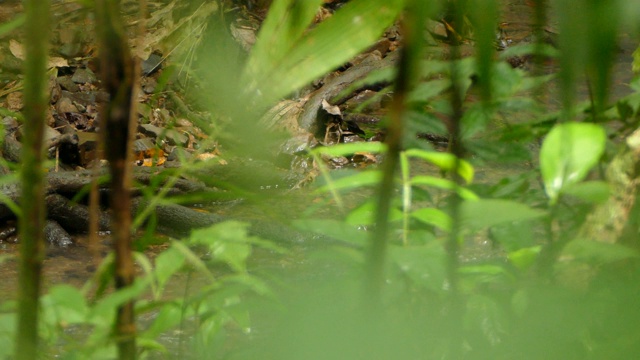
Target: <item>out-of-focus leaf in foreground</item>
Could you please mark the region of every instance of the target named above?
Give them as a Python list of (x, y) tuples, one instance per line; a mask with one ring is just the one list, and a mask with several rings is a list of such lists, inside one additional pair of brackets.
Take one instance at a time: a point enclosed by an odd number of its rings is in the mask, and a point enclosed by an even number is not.
[[(355, 0), (348, 3), (341, 8), (331, 17), (299, 37), (302, 24), (309, 21), (309, 7), (292, 6), (297, 2), (290, 0), (275, 1), (261, 31), (244, 72), (243, 80), (245, 84), (252, 84), (263, 96), (267, 103), (290, 93), (346, 62), (375, 42), (385, 29), (396, 19), (404, 4), (404, 0)], [(295, 13), (303, 14), (305, 18), (297, 19)], [(277, 36), (284, 32), (288, 35), (281, 38)]]

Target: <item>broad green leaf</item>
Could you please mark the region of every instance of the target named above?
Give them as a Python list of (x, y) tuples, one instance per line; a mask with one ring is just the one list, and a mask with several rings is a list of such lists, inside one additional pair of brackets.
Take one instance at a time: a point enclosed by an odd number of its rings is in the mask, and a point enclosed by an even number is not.
[(177, 271), (181, 269), (185, 262), (185, 258), (183, 254), (174, 247), (171, 247), (159, 254), (155, 260), (155, 274), (159, 287), (162, 289), (170, 277), (174, 275)]
[(483, 228), (505, 223), (533, 219), (544, 216), (546, 212), (531, 208), (526, 205), (512, 201), (493, 199), (483, 199), (476, 201), (466, 201), (461, 204), (460, 211), (461, 220), (462, 224), (473, 229)]
[(529, 269), (534, 263), (538, 256), (541, 250), (541, 246), (534, 246), (520, 249), (509, 253), (507, 257), (512, 264), (517, 268), (522, 271)]
[(457, 162), (455, 156), (449, 153), (438, 152), (434, 151), (428, 151), (417, 149), (411, 149), (406, 151), (406, 156), (419, 158), (429, 162), (437, 166), (444, 171), (453, 171), (457, 167), (457, 172), (467, 183), (471, 183), (473, 181), (474, 173), (473, 167), (466, 161), (460, 158)]
[(242, 272), (246, 271), (246, 261), (251, 253), (251, 245), (248, 243), (250, 238), (248, 234), (248, 228), (249, 224), (236, 221), (226, 221), (207, 228), (199, 229), (192, 231), (190, 241), (194, 243), (207, 245), (211, 251), (213, 259), (223, 262), (236, 271)]
[[(347, 224), (356, 226), (363, 225), (373, 225), (374, 223), (376, 211), (376, 202), (372, 201), (367, 201), (362, 205), (351, 211), (345, 220)], [(391, 208), (389, 214), (389, 222), (394, 221), (401, 220), (403, 216), (402, 212), (395, 208)]]
[(89, 313), (89, 318), (94, 319), (97, 323), (107, 318), (112, 318), (116, 311), (117, 307), (129, 301), (137, 299), (147, 288), (147, 282), (136, 279), (132, 285), (128, 287), (120, 289), (110, 294), (99, 300)]
[(62, 284), (64, 285), (58, 285), (52, 288), (47, 296), (43, 300), (44, 306), (58, 322), (63, 321), (70, 324), (85, 322), (88, 309), (84, 296), (80, 290), (72, 286)]
[(316, 13), (322, 4), (322, 0), (307, 0), (303, 1), (293, 0), (276, 0), (271, 5), (268, 12), (267, 17), (262, 24), (255, 43), (252, 49), (248, 65), (252, 72), (256, 72), (260, 70), (260, 66), (268, 66), (272, 67), (281, 62), (312, 22)]
[(544, 141), (540, 153), (540, 166), (546, 192), (552, 204), (556, 202), (562, 190), (568, 186), (582, 181), (589, 171), (603, 154), (606, 141), (606, 133), (602, 127), (594, 124), (584, 123), (565, 123), (554, 126)]
[(141, 335), (141, 337), (145, 337), (149, 339), (153, 339), (158, 337), (162, 333), (176, 327), (182, 320), (182, 314), (183, 310), (182, 305), (178, 302), (167, 302), (157, 312), (152, 323)]
[(414, 177), (410, 181), (412, 185), (425, 185), (447, 190), (456, 191), (460, 197), (466, 200), (476, 200), (480, 198), (474, 193), (470, 190), (465, 188), (458, 185), (454, 182), (447, 179), (424, 175), (419, 175)]
[[(245, 76), (246, 83), (251, 83), (253, 78), (257, 88), (267, 102), (274, 100), (286, 95), (328, 72), (345, 63), (374, 43), (388, 26), (392, 24), (404, 6), (404, 0), (352, 0), (341, 8), (330, 18), (324, 21), (301, 37), (291, 49), (280, 57), (281, 61), (272, 64), (269, 60), (261, 61), (257, 57), (247, 69)], [(258, 43), (264, 40), (258, 39)]]
[(609, 184), (603, 181), (587, 181), (567, 186), (564, 190), (563, 193), (591, 203), (602, 203), (609, 199), (611, 191)]
[(333, 157), (351, 155), (360, 152), (378, 153), (382, 153), (386, 152), (387, 146), (380, 142), (356, 142), (352, 143), (348, 143), (335, 145), (334, 146), (324, 147), (317, 148), (312, 151), (313, 154), (321, 154), (331, 156)]
[(442, 211), (434, 208), (423, 208), (411, 212), (411, 216), (421, 222), (426, 224), (435, 226), (445, 231), (450, 231), (451, 227), (452, 221), (449, 215)]

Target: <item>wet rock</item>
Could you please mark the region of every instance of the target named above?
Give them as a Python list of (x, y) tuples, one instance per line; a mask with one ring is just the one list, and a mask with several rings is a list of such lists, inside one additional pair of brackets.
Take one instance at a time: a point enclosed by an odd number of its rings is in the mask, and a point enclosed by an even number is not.
[(66, 90), (70, 92), (77, 92), (80, 90), (79, 89), (78, 85), (74, 82), (73, 81), (70, 76), (66, 75), (68, 76), (58, 76), (56, 80), (63, 90)]
[(169, 154), (167, 158), (167, 161), (173, 161), (188, 160), (193, 158), (193, 154), (183, 148), (179, 147), (174, 147)]
[(146, 135), (157, 139), (164, 140), (170, 145), (178, 145), (185, 146), (189, 140), (187, 136), (178, 131), (174, 129), (167, 129), (163, 128), (150, 124), (144, 124), (139, 126), (139, 131)]
[(79, 111), (77, 107), (72, 103), (72, 100), (67, 97), (62, 97), (56, 104), (56, 110), (58, 114), (71, 113), (78, 113)]
[(141, 78), (141, 83), (142, 89), (145, 94), (153, 94), (157, 86), (157, 80), (151, 77), (146, 77), (142, 79)]
[(84, 105), (85, 106), (96, 103), (96, 92), (72, 92), (63, 90), (61, 96), (64, 98), (69, 98), (72, 102), (76, 102)]
[(147, 136), (148, 136), (156, 138), (160, 137), (165, 130), (165, 129), (159, 127), (151, 124), (143, 124), (138, 126), (138, 128), (140, 132)]
[(154, 72), (161, 68), (162, 58), (163, 57), (158, 54), (154, 53), (152, 53), (147, 60), (145, 60), (141, 63), (141, 67), (142, 75), (146, 76), (150, 75)]
[(73, 244), (73, 241), (70, 235), (55, 221), (47, 220), (44, 229), (45, 239), (47, 243), (60, 247), (67, 247)]
[(11, 131), (16, 130), (19, 126), (18, 120), (14, 118), (9, 116), (7, 116), (2, 119), (2, 125), (6, 131), (10, 132)]
[(77, 84), (93, 84), (97, 82), (97, 78), (95, 74), (90, 69), (86, 68), (81, 68), (76, 70), (76, 71), (72, 77), (72, 81)]

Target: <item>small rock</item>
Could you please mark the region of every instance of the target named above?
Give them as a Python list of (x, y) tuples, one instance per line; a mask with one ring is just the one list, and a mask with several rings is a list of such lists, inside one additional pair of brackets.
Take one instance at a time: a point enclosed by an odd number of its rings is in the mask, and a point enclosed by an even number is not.
[(90, 69), (86, 68), (78, 68), (72, 77), (72, 81), (77, 84), (93, 84), (97, 82), (97, 78), (95, 74)]
[(11, 131), (17, 129), (19, 126), (18, 120), (14, 118), (9, 116), (7, 116), (2, 119), (2, 124), (3, 126), (5, 131)]
[(141, 64), (141, 68), (142, 74), (143, 76), (147, 76), (151, 74), (161, 68), (161, 64), (163, 60), (162, 56), (159, 55), (155, 53), (152, 53), (147, 60), (144, 60)]
[(144, 135), (152, 137), (157, 138), (166, 130), (164, 129), (159, 127), (151, 124), (143, 124), (139, 126), (139, 131), (143, 133)]
[(65, 75), (67, 76), (61, 76), (57, 77), (57, 81), (61, 88), (70, 92), (78, 92), (79, 88), (77, 84), (72, 81), (71, 76)]
[(58, 114), (71, 113), (78, 113), (79, 111), (76, 106), (72, 103), (71, 99), (70, 99), (66, 97), (62, 97), (56, 104), (56, 110)]
[(141, 78), (142, 85), (142, 89), (145, 94), (153, 94), (157, 86), (157, 80), (153, 78), (146, 77), (142, 79)]

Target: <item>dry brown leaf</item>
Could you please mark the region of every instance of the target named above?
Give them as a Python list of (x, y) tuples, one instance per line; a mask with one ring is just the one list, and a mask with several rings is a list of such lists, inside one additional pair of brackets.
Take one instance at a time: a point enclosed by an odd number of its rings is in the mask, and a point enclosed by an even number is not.
[(13, 39), (11, 39), (9, 43), (9, 49), (12, 54), (17, 58), (21, 60), (25, 60), (25, 54), (23, 45), (17, 41)]
[(61, 57), (50, 57), (48, 61), (48, 63), (47, 67), (49, 68), (58, 67), (56, 68), (63, 67), (68, 67), (69, 65), (67, 60)]
[(342, 116), (340, 108), (338, 106), (329, 104), (326, 100), (327, 99), (323, 99), (322, 102), (322, 108), (328, 113), (332, 115), (338, 116)]

